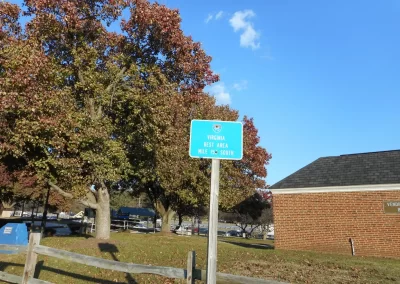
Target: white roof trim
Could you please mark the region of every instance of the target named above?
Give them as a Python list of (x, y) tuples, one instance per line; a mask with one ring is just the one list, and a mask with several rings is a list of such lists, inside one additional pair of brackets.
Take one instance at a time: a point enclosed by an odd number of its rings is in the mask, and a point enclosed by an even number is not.
[(375, 184), (371, 185), (363, 185), (341, 186), (318, 187), (298, 188), (290, 188), (270, 189), (273, 195), (282, 194), (292, 194), (315, 193), (322, 193), (345, 192), (353, 192), (376, 191), (385, 191), (400, 190), (400, 184)]

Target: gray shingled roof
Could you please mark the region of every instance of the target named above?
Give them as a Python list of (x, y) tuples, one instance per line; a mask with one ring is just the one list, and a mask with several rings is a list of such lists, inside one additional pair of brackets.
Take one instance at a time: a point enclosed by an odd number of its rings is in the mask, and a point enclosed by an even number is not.
[(369, 184), (400, 184), (400, 150), (389, 151), (365, 153), (326, 157), (320, 158), (280, 181), (270, 187), (271, 189), (288, 188), (319, 187), (332, 186), (368, 185)]

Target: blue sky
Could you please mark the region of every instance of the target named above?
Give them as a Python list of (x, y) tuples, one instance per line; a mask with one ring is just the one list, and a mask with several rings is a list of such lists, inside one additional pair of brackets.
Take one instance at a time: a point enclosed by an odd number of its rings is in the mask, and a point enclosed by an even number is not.
[(320, 157), (344, 154), (400, 149), (400, 1), (340, 0), (335, 1), (255, 0), (244, 1), (224, 0), (160, 0), (159, 2), (171, 8), (178, 8), (181, 14), (183, 30), (196, 41), (200, 41), (207, 53), (213, 57), (212, 69), (220, 75), (221, 81), (207, 89), (222, 103), (228, 103), (242, 114), (253, 117), (261, 138), (261, 143), (273, 156), (268, 169), (267, 183), (271, 185)]
[(243, 115), (253, 116), (261, 138), (261, 143), (273, 156), (268, 169), (267, 183), (272, 184), (320, 157), (344, 154), (400, 149), (400, 1), (311, 1), (267, 0), (242, 1), (222, 0), (214, 1), (162, 0), (163, 4), (180, 10), (183, 30), (202, 43), (207, 53), (213, 57), (212, 67), (221, 77), (221, 81), (208, 90), (223, 102), (228, 102)]

